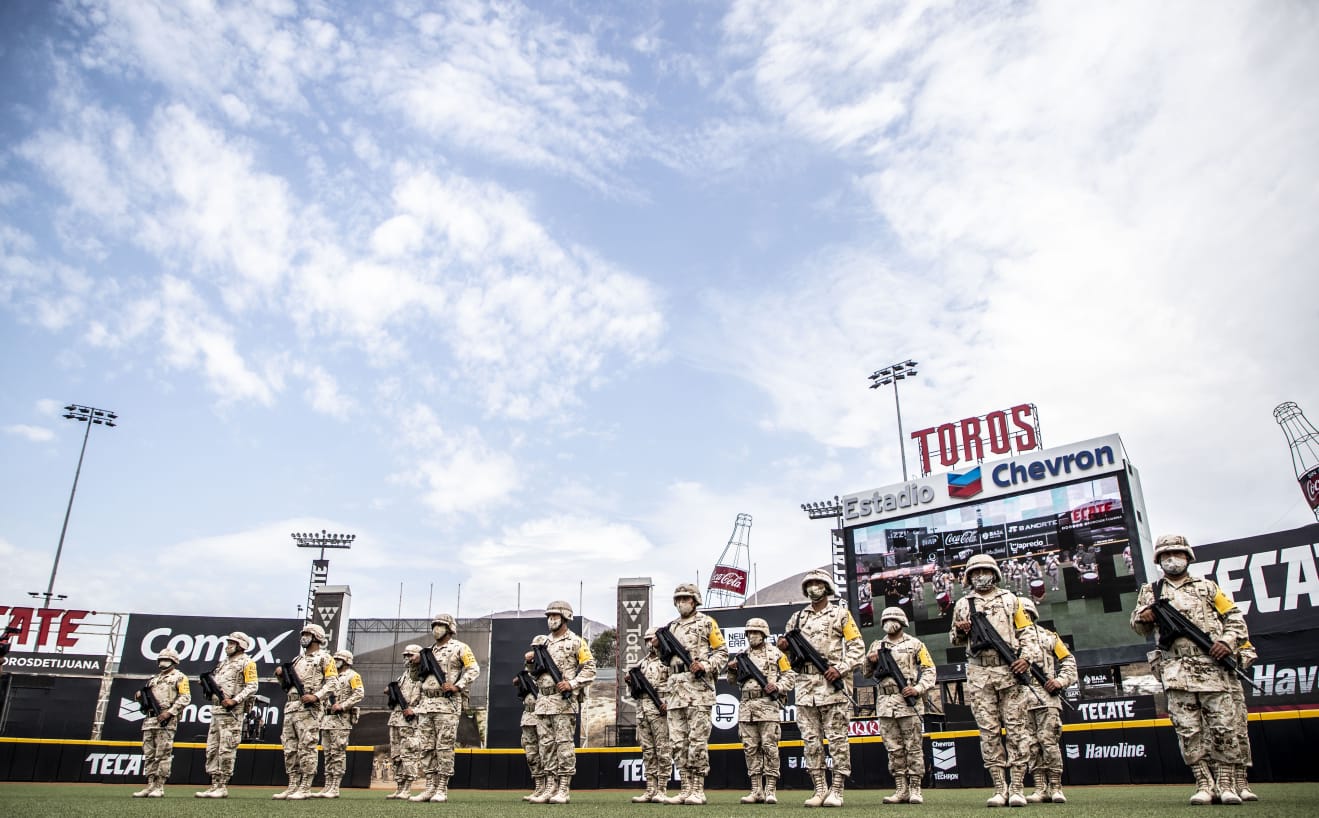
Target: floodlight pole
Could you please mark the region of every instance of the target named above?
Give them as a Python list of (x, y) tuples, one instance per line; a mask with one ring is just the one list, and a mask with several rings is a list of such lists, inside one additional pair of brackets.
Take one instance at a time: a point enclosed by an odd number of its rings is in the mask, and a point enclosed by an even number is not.
[(310, 622), (313, 618), (315, 590), (318, 585), (316, 574), (318, 566), (324, 568), (326, 578), (328, 578), (328, 562), (325, 558), (325, 548), (349, 549), (356, 538), (355, 534), (330, 533), (323, 529), (321, 533), (292, 533), (291, 535), (298, 547), (320, 549), (320, 557), (314, 561), (309, 583), (305, 621)]
[(903, 481), (906, 482), (909, 478), (905, 453), (905, 439), (902, 427), (900, 404), (898, 392), (898, 381), (910, 376), (914, 376), (918, 374), (916, 370), (917, 362), (911, 359), (890, 365), (873, 373), (868, 377), (872, 382), (869, 388), (874, 389), (891, 383), (894, 387), (895, 406), (899, 438), (899, 444), (903, 473)]
[(54, 595), (53, 590), (65, 540), (73, 503), (92, 425), (116, 426), (117, 413), (90, 407), (71, 404), (64, 407), (65, 411), (64, 418), (86, 423), (86, 427), (73, 483), (50, 577), (46, 591), (41, 595), (44, 599), (44, 607), (49, 608), (51, 600)]

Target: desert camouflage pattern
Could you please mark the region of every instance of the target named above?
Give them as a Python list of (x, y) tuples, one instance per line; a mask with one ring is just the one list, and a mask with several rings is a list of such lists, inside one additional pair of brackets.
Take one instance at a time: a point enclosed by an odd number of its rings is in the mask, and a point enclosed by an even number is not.
[[(423, 697), (422, 690), (422, 681), (414, 668), (409, 667), (396, 680), (404, 699), (408, 705), (414, 708), (419, 704)], [(390, 713), (388, 723), (389, 727), (415, 725), (416, 721), (409, 722), (404, 715), (403, 708), (393, 708)]]
[[(551, 634), (546, 637), (545, 647), (564, 679), (571, 684), (573, 695), (567, 700), (558, 692), (550, 675), (546, 672), (537, 677), (538, 695), (535, 700), (535, 711), (538, 716), (574, 714), (580, 702), (585, 698), (591, 684), (596, 679), (597, 663), (586, 640), (568, 629), (564, 634), (557, 637)], [(526, 669), (531, 671), (531, 663), (527, 662)]]
[(360, 674), (347, 666), (336, 678), (334, 685), (335, 704), (343, 708), (343, 712), (333, 713), (327, 705), (321, 723), (321, 745), (324, 751), (324, 769), (326, 782), (339, 781), (346, 772), (346, 752), (352, 727), (356, 724), (360, 712), (358, 706), (364, 697), (365, 691)]
[[(647, 775), (656, 775), (663, 779), (669, 778), (673, 766), (672, 747), (669, 734), (667, 716), (645, 695), (634, 701), (637, 709), (636, 723), (638, 740), (642, 750), (644, 768)], [(659, 659), (653, 649), (639, 663), (642, 673), (664, 699), (671, 669)]]
[[(419, 718), (408, 721), (403, 712), (403, 708), (396, 708), (391, 710), (388, 722), (390, 738), (390, 760), (392, 773), (395, 781), (405, 780), (412, 781), (420, 777), (421, 746), (418, 726)], [(408, 668), (397, 680), (404, 699), (409, 705), (415, 707), (422, 697), (421, 682), (414, 669)]]
[[(1234, 651), (1249, 638), (1243, 615), (1230, 596), (1211, 580), (1194, 576), (1188, 572), (1179, 583), (1165, 578), (1161, 588), (1162, 597), (1215, 640), (1225, 643), (1229, 649)], [(1231, 674), (1187, 639), (1176, 639), (1169, 649), (1160, 651), (1159, 670), (1165, 689), (1198, 692), (1229, 692), (1235, 683)], [(1131, 627), (1143, 637), (1156, 631), (1155, 624), (1138, 621), (1135, 616), (1156, 601), (1154, 585), (1146, 584), (1141, 587), (1131, 619)]]
[[(1236, 709), (1234, 716), (1238, 731), (1242, 738), (1244, 762), (1245, 766), (1253, 766), (1253, 761), (1248, 731), (1249, 710), (1245, 696), (1244, 687), (1240, 680), (1233, 676), (1235, 684), (1232, 693), (1232, 701)], [(1247, 640), (1239, 648), (1237, 652), (1237, 662), (1244, 670), (1248, 670), (1259, 657), (1255, 647)]]
[(437, 644), (430, 647), (437, 664), (445, 675), (448, 682), (458, 688), (458, 692), (448, 696), (443, 695), (443, 690), (439, 682), (432, 676), (426, 676), (422, 682), (422, 699), (414, 710), (420, 714), (443, 713), (456, 716), (461, 715), (468, 703), (470, 687), (480, 675), (480, 668), (469, 646), (465, 643), (451, 637), (443, 645)]
[(895, 642), (886, 638), (873, 641), (866, 651), (863, 670), (867, 677), (872, 677), (877, 664), (870, 661), (870, 655), (876, 653), (887, 645), (909, 685), (919, 691), (915, 707), (908, 705), (894, 681), (887, 677), (877, 683), (876, 698), (876, 717), (894, 719), (925, 714), (924, 695), (937, 684), (935, 666), (925, 645), (921, 640), (903, 631)]
[(326, 651), (319, 650), (314, 653), (304, 653), (297, 657), (291, 665), (302, 681), (306, 692), (318, 697), (314, 703), (304, 705), (295, 687), (290, 686), (284, 711), (284, 721), (281, 734), (286, 772), (290, 782), (298, 781), (300, 775), (308, 786), (318, 767), (317, 753), (320, 740), (321, 718), (324, 711), (324, 700), (333, 690), (338, 673), (332, 658)]
[(776, 778), (780, 777), (780, 756), (778, 746), (781, 736), (781, 724), (780, 720), (768, 721), (743, 721), (739, 719), (738, 727), (739, 737), (743, 745), (747, 772), (749, 776), (767, 775)]
[(923, 718), (919, 715), (912, 714), (898, 717), (887, 716), (879, 718), (880, 731), (887, 754), (888, 769), (895, 779), (899, 781), (899, 776), (924, 776), (925, 768), (922, 742), (923, 738)]
[(168, 779), (172, 770), (172, 755), (179, 714), (191, 703), (189, 680), (176, 666), (157, 673), (148, 683), (152, 691), (163, 710), (171, 715), (166, 725), (161, 725), (156, 717), (149, 717), (142, 722), (143, 737), (142, 742), (144, 772), (148, 777), (157, 776)]
[(219, 699), (211, 697), (211, 723), (207, 736), (205, 769), (214, 781), (227, 781), (231, 779), (242, 732), (242, 721), (258, 689), (258, 673), (256, 664), (244, 652), (240, 651), (231, 656), (226, 657), (219, 662), (213, 672), (216, 683), (223, 692), (238, 703), (231, 709), (223, 707)]
[(1231, 691), (1211, 692), (1200, 692), (1171, 689), (1167, 691), (1169, 716), (1176, 732), (1184, 761), (1189, 765), (1208, 760), (1216, 764), (1248, 764), (1248, 737), (1241, 729), (1240, 712)]
[(703, 778), (709, 771), (708, 743), (711, 730), (711, 708), (715, 701), (715, 681), (721, 669), (727, 665), (728, 657), (726, 643), (716, 621), (705, 613), (698, 611), (686, 619), (678, 618), (669, 623), (669, 630), (689, 651), (694, 661), (700, 661), (706, 669), (703, 678), (696, 678), (689, 668), (677, 673), (678, 661), (675, 657), (664, 694), (667, 713), (668, 731), (676, 767)]
[(848, 696), (852, 687), (852, 671), (861, 666), (865, 651), (865, 645), (849, 610), (840, 605), (829, 605), (817, 612), (811, 605), (796, 612), (789, 618), (786, 630), (800, 629), (805, 637), (827, 661), (841, 673), (846, 685), (843, 691), (837, 691), (811, 664), (799, 670), (794, 686), (796, 705), (815, 707), (850, 704)]
[(572, 713), (537, 714), (538, 723), (539, 761), (543, 773), (551, 775), (570, 776), (575, 774), (576, 762), (574, 739), (576, 716)]
[(310, 704), (303, 704), (296, 689), (291, 686), (287, 692), (286, 714), (308, 709), (319, 721), (325, 698), (335, 690), (335, 681), (338, 674), (334, 661), (330, 654), (322, 650), (312, 653), (303, 653), (293, 661), (292, 666), (302, 681), (306, 692), (315, 696), (317, 700)]
[[(828, 765), (827, 757), (832, 758), (832, 769), (836, 775), (849, 776), (851, 768), (848, 729), (851, 704), (846, 701), (840, 704), (829, 704), (818, 706), (797, 705), (797, 723), (802, 736), (806, 768), (812, 772), (823, 772)], [(827, 755), (824, 744), (826, 739), (829, 746)]]
[(523, 711), (520, 718), (520, 744), (524, 752), (529, 771), (533, 779), (542, 774), (543, 768), (540, 762), (539, 741), (538, 729), (539, 721), (535, 711), (535, 695), (529, 695), (523, 698)]
[[(460, 713), (430, 711), (418, 714), (417, 726), (417, 735), (422, 757), (421, 765), (427, 777), (437, 775), (447, 778), (452, 776), (454, 768), (454, 755)], [(454, 698), (460, 698), (455, 694)]]
[[(990, 647), (975, 654), (968, 652), (967, 684), (973, 716), (979, 729), (982, 759), (987, 768), (1024, 768), (1030, 757), (1033, 741), (1030, 734), (1027, 699), (1034, 699), (1017, 681), (1010, 669)], [(970, 621), (970, 599), (975, 599), (977, 611), (985, 613), (990, 623), (1014, 652), (1020, 651), (1017, 629), (1031, 624), (1015, 595), (1004, 589), (995, 587), (986, 593), (970, 592), (955, 603), (950, 641), (954, 645), (969, 646), (970, 633), (962, 634), (956, 627), (956, 623)]]
[[(786, 655), (766, 640), (759, 648), (748, 648), (746, 654), (768, 681), (776, 686), (784, 697), (793, 689), (797, 675), (792, 669)], [(765, 693), (754, 679), (748, 679), (741, 687), (739, 713), (739, 722), (781, 722), (781, 703)], [(726, 669), (727, 682), (738, 685), (736, 667)]]
[[(1076, 683), (1078, 676), (1076, 659), (1056, 633), (1035, 623), (1018, 631), (1021, 656), (1033, 664), (1040, 666), (1047, 677), (1059, 683), (1064, 689)], [(1033, 710), (1047, 707), (1061, 712), (1063, 705), (1060, 696), (1050, 695), (1032, 675), (1031, 684), (1042, 702), (1028, 695), (1028, 707)]]

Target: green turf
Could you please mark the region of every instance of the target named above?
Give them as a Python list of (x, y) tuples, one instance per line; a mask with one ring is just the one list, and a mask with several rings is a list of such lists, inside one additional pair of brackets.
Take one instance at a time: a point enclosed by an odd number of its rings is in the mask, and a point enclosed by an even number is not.
[[(743, 792), (721, 791), (710, 793), (710, 805), (683, 810), (659, 805), (634, 805), (627, 801), (632, 791), (577, 791), (567, 807), (527, 805), (519, 800), (521, 792), (453, 790), (449, 804), (410, 804), (384, 800), (385, 790), (349, 790), (337, 801), (272, 802), (273, 788), (234, 788), (226, 801), (191, 798), (194, 787), (171, 786), (163, 799), (133, 799), (128, 795), (138, 787), (117, 785), (0, 783), (0, 817), (31, 818), (78, 816), (117, 818), (216, 816), (342, 815), (358, 818), (427, 813), (479, 818), (554, 814), (603, 818), (677, 812), (714, 816), (745, 816), (770, 811), (799, 813), (806, 792), (786, 791), (777, 806), (743, 806), (736, 802)], [(1064, 818), (1068, 815), (1087, 818), (1142, 818), (1148, 816), (1233, 814), (1251, 818), (1309, 818), (1319, 812), (1319, 783), (1267, 784), (1256, 785), (1262, 801), (1235, 807), (1190, 807), (1186, 802), (1192, 788), (1184, 785), (1067, 788), (1070, 804), (1031, 806), (1029, 811)], [(843, 812), (882, 811), (888, 814), (943, 818), (984, 809), (985, 790), (927, 790), (924, 806), (881, 806), (882, 791), (849, 790)]]

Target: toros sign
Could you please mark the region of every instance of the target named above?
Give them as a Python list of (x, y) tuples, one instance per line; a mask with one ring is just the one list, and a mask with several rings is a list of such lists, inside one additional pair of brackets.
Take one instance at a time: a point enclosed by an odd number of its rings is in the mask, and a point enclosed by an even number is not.
[(989, 455), (1004, 455), (1029, 451), (1041, 447), (1037, 412), (1034, 404), (1021, 404), (1008, 409), (990, 412), (985, 415), (966, 418), (913, 432), (910, 437), (918, 442), (923, 475), (931, 474), (933, 457), (937, 454), (939, 465), (950, 468), (962, 462), (981, 462)]

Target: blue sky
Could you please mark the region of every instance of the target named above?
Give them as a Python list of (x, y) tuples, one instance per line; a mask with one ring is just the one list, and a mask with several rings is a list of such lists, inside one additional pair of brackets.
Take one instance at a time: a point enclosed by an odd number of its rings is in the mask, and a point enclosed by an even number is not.
[(762, 585), (828, 560), (827, 525), (806, 520), (799, 503), (897, 482), (901, 477), (891, 393), (866, 389), (871, 370), (910, 357), (923, 365), (901, 393), (907, 431), (1029, 401), (1038, 405), (1046, 446), (1119, 432), (1142, 475), (1154, 533), (1178, 530), (1201, 542), (1309, 523), (1272, 408), (1287, 399), (1319, 417), (1315, 279), (1319, 202), (1319, 19), (1310, 3), (534, 3), (349, 3), (20, 1), (0, 5), (0, 384), (0, 602), (15, 605), (46, 585), (83, 430), (59, 416), (70, 401), (115, 410), (122, 425), (92, 432), (56, 589), (82, 608), (289, 616), (304, 597), (311, 552), (294, 548), (289, 532), (325, 529), (357, 533), (353, 550), (332, 555), (330, 582), (351, 584), (357, 616), (393, 616), (402, 590), (405, 615), (454, 607), (461, 582), (463, 615), (524, 606), (583, 593), (587, 614), (608, 620), (618, 576), (652, 575), (663, 600), (675, 582), (708, 575), (740, 511), (754, 515), (750, 546)]

